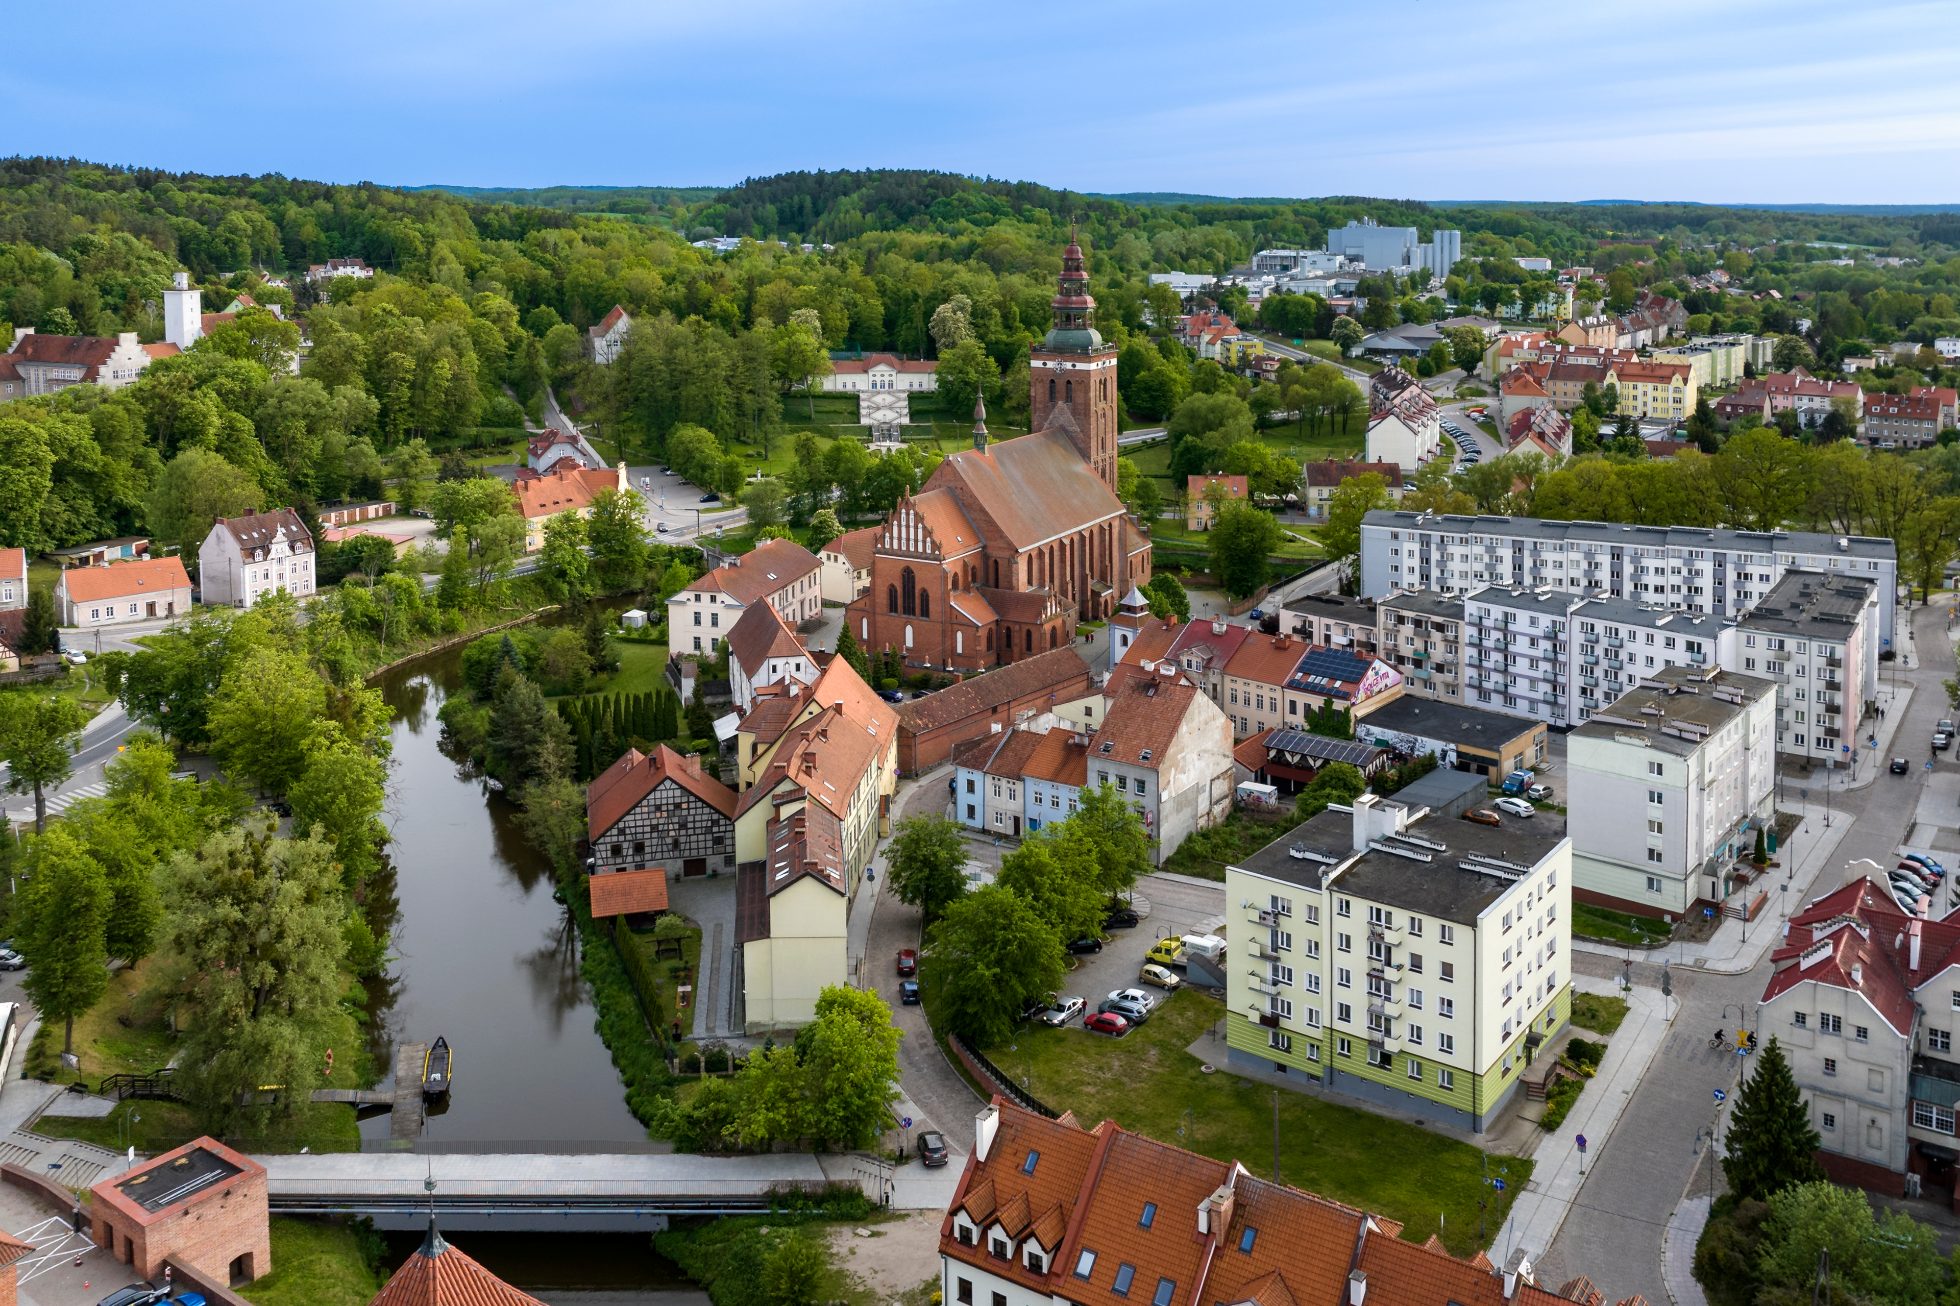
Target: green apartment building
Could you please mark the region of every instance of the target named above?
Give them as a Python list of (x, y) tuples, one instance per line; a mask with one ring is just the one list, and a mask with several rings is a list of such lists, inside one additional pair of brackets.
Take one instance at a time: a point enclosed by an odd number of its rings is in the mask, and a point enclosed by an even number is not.
[[(1282, 1074), (1303, 1089), (1316, 1088), (1479, 1133), (1506, 1103), (1539, 1050), (1569, 1019), (1572, 851), (1562, 820), (1549, 813), (1492, 827), (1463, 820), (1459, 815), (1483, 789), (1449, 785), (1450, 772), (1438, 772), (1389, 799), (1364, 794), (1352, 807), (1332, 807), (1227, 871), (1227, 917), (1234, 946), (1228, 976), (1228, 1060), (1243, 1069)], [(1403, 799), (1425, 788), (1455, 797), (1434, 809)]]

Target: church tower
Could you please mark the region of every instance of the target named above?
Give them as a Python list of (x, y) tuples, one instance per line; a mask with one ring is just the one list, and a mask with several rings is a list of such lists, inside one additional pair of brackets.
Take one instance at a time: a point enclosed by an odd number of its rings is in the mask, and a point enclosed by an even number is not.
[(1037, 432), (1062, 425), (1097, 476), (1115, 493), (1118, 424), (1117, 350), (1106, 344), (1094, 327), (1095, 300), (1090, 296), (1082, 251), (1072, 228), (1055, 297), (1051, 330), (1030, 352), (1031, 429)]

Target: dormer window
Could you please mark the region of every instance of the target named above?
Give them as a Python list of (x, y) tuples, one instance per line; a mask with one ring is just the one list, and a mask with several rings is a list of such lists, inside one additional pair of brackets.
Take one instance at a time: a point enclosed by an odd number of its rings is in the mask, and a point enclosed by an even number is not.
[(997, 1233), (990, 1238), (989, 1249), (992, 1255), (1001, 1260), (1010, 1260), (1012, 1256), (1012, 1243)]
[(977, 1229), (963, 1220), (956, 1220), (954, 1229), (956, 1241), (966, 1246), (977, 1246)]
[(1028, 1268), (1037, 1274), (1046, 1272), (1046, 1257), (1037, 1246), (1031, 1242), (1026, 1250), (1025, 1263)]

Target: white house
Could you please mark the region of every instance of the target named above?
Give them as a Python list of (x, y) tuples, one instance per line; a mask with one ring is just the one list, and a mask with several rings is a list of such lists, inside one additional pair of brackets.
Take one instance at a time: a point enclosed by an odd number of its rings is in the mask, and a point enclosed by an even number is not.
[(26, 606), (28, 593), (27, 576), (27, 554), (24, 548), (0, 548), (0, 611), (19, 609)]
[(1087, 746), (1084, 784), (1096, 788), (1109, 783), (1137, 810), (1155, 843), (1153, 856), (1160, 862), (1192, 833), (1229, 815), (1234, 792), (1232, 723), (1223, 710), (1180, 673), (1176, 666), (1165, 662), (1152, 670), (1126, 667), (1127, 676), (1113, 676), (1105, 687), (1106, 717)]
[(1699, 906), (1723, 903), (1735, 886), (1736, 863), (1753, 852), (1754, 834), (1774, 814), (1776, 686), (1768, 680), (1727, 671), (1678, 667), (1661, 670), (1649, 683), (1596, 712), (1569, 736), (1565, 794), (1574, 844), (1574, 888), (1581, 900), (1639, 914), (1677, 919)]
[(139, 343), (136, 332), (122, 332), (112, 339), (105, 337), (44, 335), (25, 327), (15, 329), (12, 350), (5, 356), (7, 367), (15, 376), (15, 396), (47, 395), (76, 384), (97, 384), (106, 389), (119, 389), (132, 383), (155, 359), (180, 353), (179, 348), (166, 342), (147, 346)]
[(83, 629), (174, 617), (191, 611), (191, 583), (179, 557), (167, 557), (65, 569), (59, 577), (55, 591), (60, 624)]
[(376, 273), (360, 257), (331, 258), (324, 263), (309, 266), (304, 278), (308, 283), (318, 283), (340, 278), (372, 279)]
[(621, 306), (615, 305), (599, 323), (587, 330), (587, 351), (595, 364), (608, 365), (617, 358), (633, 325), (632, 319)]
[(217, 521), (198, 550), (201, 599), (208, 604), (251, 608), (262, 595), (282, 590), (304, 599), (316, 593), (315, 548), (312, 537), (293, 509), (284, 508)]
[(807, 686), (818, 679), (818, 669), (810, 654), (774, 606), (768, 603), (754, 603), (744, 608), (726, 637), (729, 645), (729, 676), (732, 698), (737, 711), (746, 714), (754, 705), (757, 690), (792, 679)]
[(823, 545), (818, 554), (821, 566), (820, 588), (823, 602), (848, 605), (869, 589), (872, 559), (883, 526), (871, 526), (845, 532)]
[(851, 393), (859, 396), (859, 422), (867, 426), (901, 425), (909, 422), (909, 395), (936, 391), (936, 361), (904, 358), (888, 353), (833, 356), (831, 373), (822, 379), (821, 388), (824, 393)]
[(669, 641), (672, 657), (695, 653), (712, 658), (749, 604), (769, 602), (792, 628), (821, 615), (820, 565), (815, 555), (791, 539), (773, 539), (762, 542), (750, 553), (731, 558), (727, 564), (702, 576), (668, 600)]

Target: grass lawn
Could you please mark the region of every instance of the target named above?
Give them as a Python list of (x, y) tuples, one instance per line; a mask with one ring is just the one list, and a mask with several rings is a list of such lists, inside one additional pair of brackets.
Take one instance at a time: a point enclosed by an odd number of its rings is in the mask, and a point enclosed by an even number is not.
[(1574, 902), (1573, 907), (1573, 932), (1582, 936), (1625, 945), (1644, 947), (1664, 942), (1671, 934), (1671, 927), (1658, 919), (1621, 912)]
[[(1210, 544), (1208, 532), (1188, 530), (1182, 521), (1161, 519), (1151, 524), (1150, 533), (1154, 546), (1196, 550), (1209, 556)], [(1323, 556), (1324, 551), (1317, 541), (1294, 537), (1306, 533), (1299, 528), (1283, 526), (1280, 541), (1271, 555), (1273, 559), (1291, 562), (1313, 561)]]
[[(1154, 1138), (1222, 1160), (1241, 1159), (1261, 1175), (1268, 1174), (1275, 1107), (1273, 1089), (1225, 1073), (1205, 1074), (1186, 1048), (1225, 1014), (1221, 1003), (1191, 992), (1178, 992), (1144, 1025), (1120, 1040), (1090, 1034), (1079, 1027), (1031, 1028), (1017, 1035), (1018, 1047), (990, 1049), (989, 1055), (1006, 1074), (1027, 1074), (1032, 1094), (1055, 1110), (1071, 1110), (1086, 1124), (1106, 1118)], [(1487, 1228), (1492, 1234), (1501, 1226), (1513, 1196), (1525, 1186), (1533, 1164), (1527, 1159), (1505, 1158), (1506, 1192), (1498, 1193), (1483, 1187), (1483, 1155), (1478, 1149), (1405, 1123), (1301, 1092), (1280, 1091), (1278, 1097), (1281, 1179), (1298, 1187), (1400, 1220), (1412, 1242), (1437, 1232), (1459, 1256), (1475, 1251), (1478, 1199), (1488, 1193)]]
[(1290, 801), (1270, 817), (1263, 817), (1246, 808), (1235, 808), (1225, 820), (1214, 826), (1192, 833), (1165, 861), (1160, 869), (1224, 882), (1226, 863), (1247, 857), (1280, 837), (1297, 824)]
[[(660, 986), (654, 1001), (646, 1012), (649, 1023), (656, 1029), (664, 1029), (679, 1014), (676, 1005), (678, 987), (682, 973), (698, 977), (698, 964), (702, 934), (697, 927), (681, 939), (681, 958), (675, 959), (670, 955), (664, 959), (656, 959), (656, 941), (651, 928), (645, 930), (629, 929), (616, 938), (617, 947), (638, 949)], [(699, 999), (701, 993), (696, 979), (695, 998)]]
[(72, 700), (90, 717), (114, 699), (90, 666), (85, 665), (80, 667), (68, 666), (63, 675), (44, 680), (30, 682), (4, 692), (31, 694), (41, 698), (52, 697)]
[(1575, 991), (1572, 996), (1571, 1024), (1607, 1036), (1616, 1031), (1628, 1013), (1629, 1005), (1625, 998)]
[(619, 670), (596, 682), (590, 693), (638, 693), (665, 687), (664, 669), (668, 658), (667, 645), (618, 640), (613, 644), (621, 664)]
[(270, 1228), (272, 1271), (238, 1291), (257, 1306), (363, 1306), (381, 1289), (382, 1279), (372, 1264), (362, 1238), (347, 1222), (273, 1217)]

